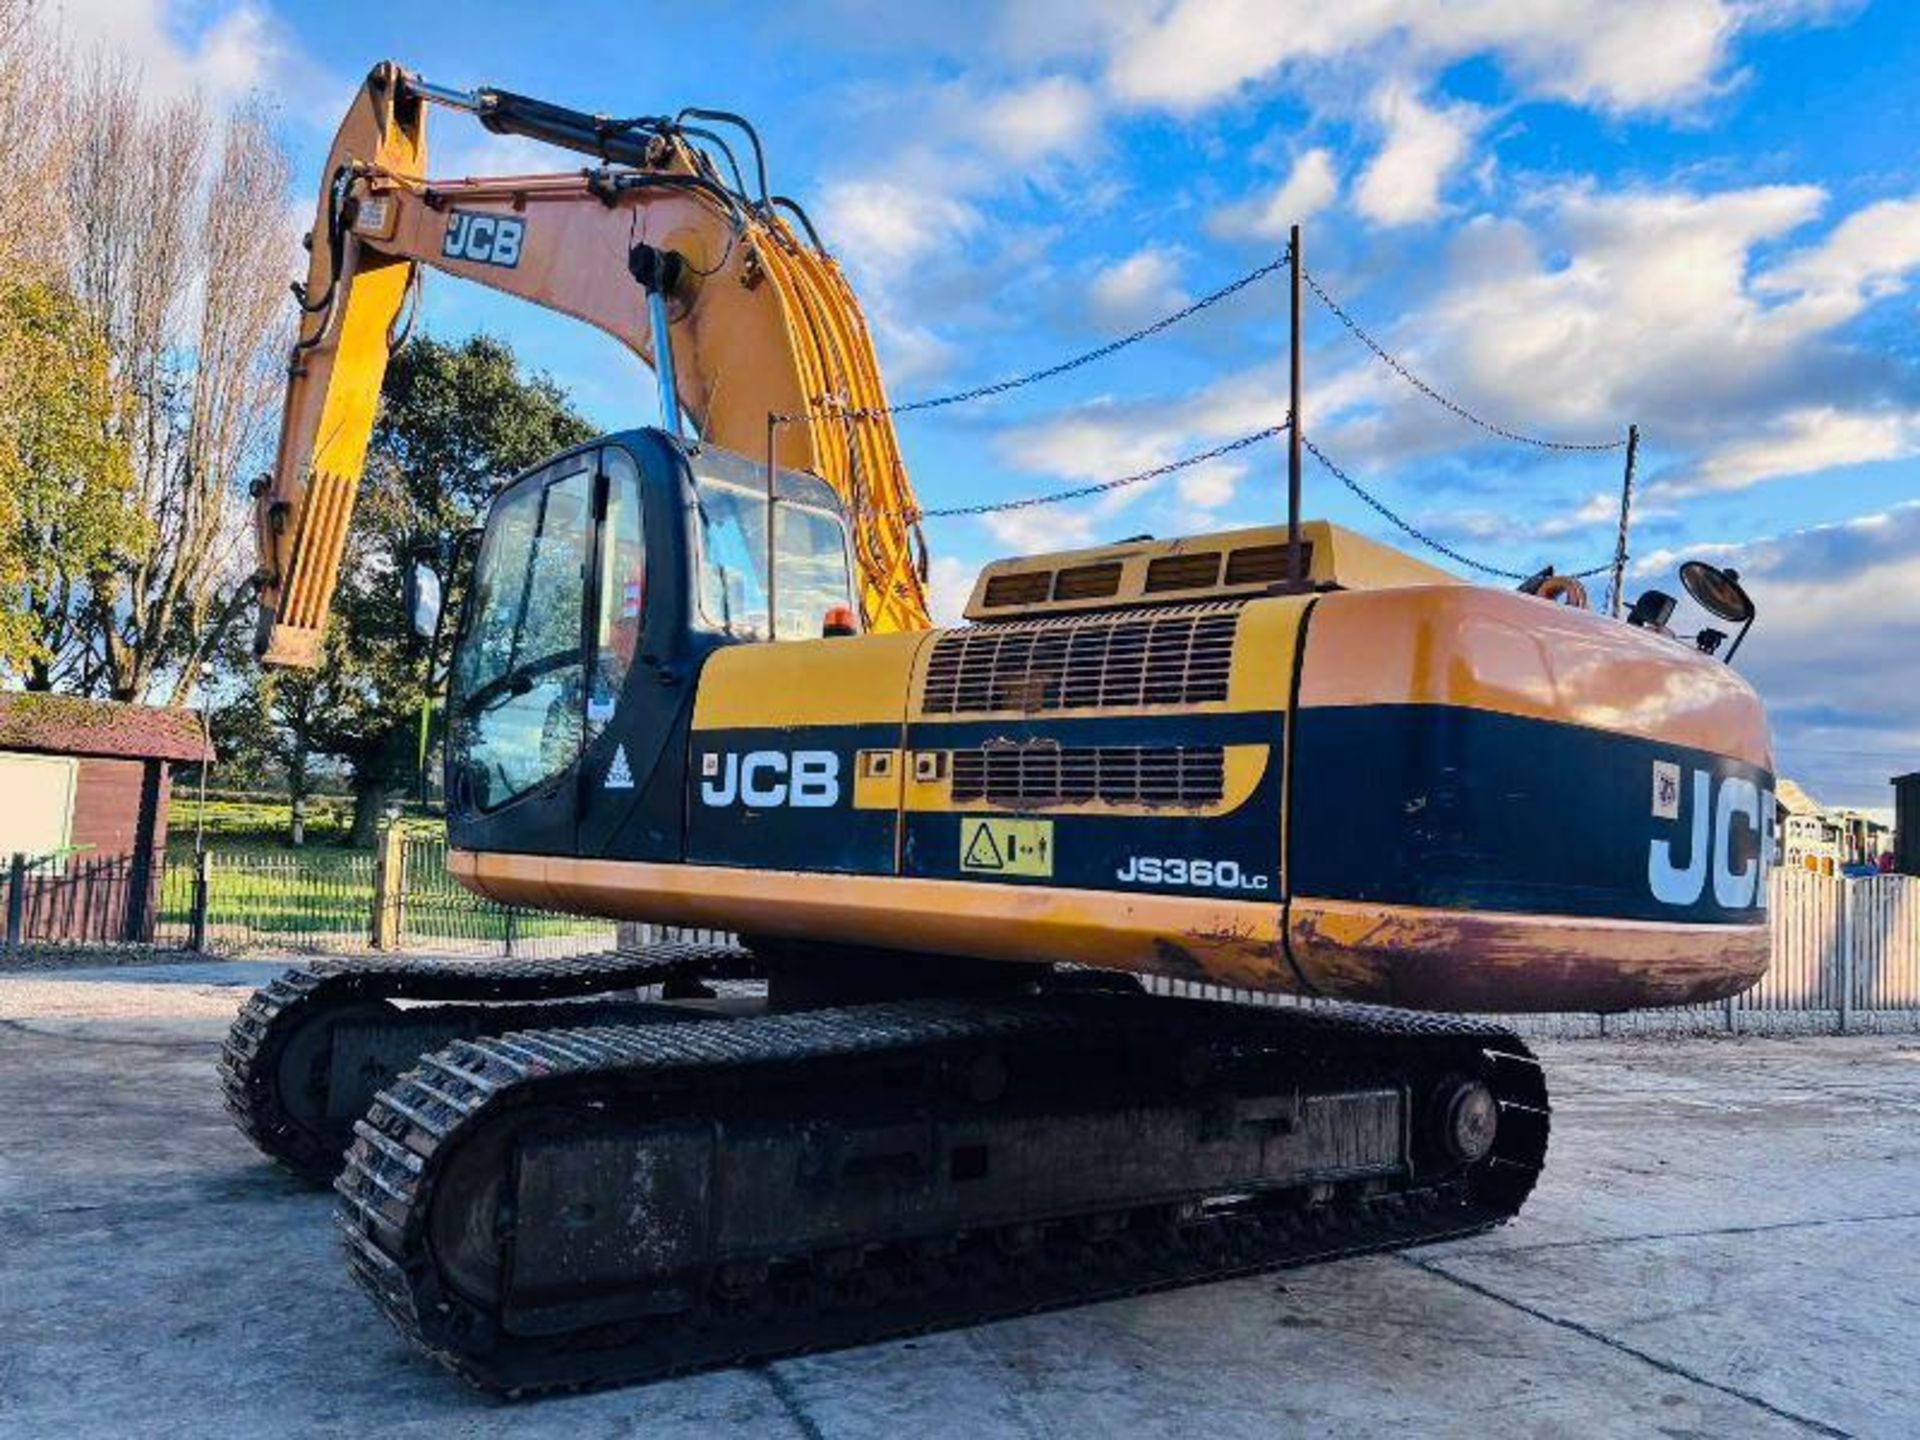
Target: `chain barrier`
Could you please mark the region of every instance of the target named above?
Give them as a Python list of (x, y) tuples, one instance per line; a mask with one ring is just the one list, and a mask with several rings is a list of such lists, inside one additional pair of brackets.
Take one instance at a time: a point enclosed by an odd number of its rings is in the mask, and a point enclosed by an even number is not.
[(1284, 422), (1230, 440), (1205, 451), (1184, 457), (1129, 475), (1061, 492), (1000, 502), (909, 512), (905, 517), (911, 521), (976, 516), (1045, 506), (1084, 498), (1142, 484), (1222, 457), (1284, 434), (1288, 427)]
[[(1429, 548), (1473, 570), (1500, 578), (1523, 581), (1533, 578), (1530, 573), (1507, 570), (1477, 561), (1442, 542), (1405, 519), (1368, 491), (1332, 460), (1304, 433), (1300, 443), (1323, 467), (1377, 513), (1394, 526)], [(1574, 573), (1569, 578), (1586, 579), (1608, 572), (1612, 567), (1610, 562)]]
[(819, 405), (802, 415), (777, 417), (785, 422), (836, 414), (858, 419), (915, 413), (999, 395), (1065, 374), (1105, 358), (1164, 331), (1204, 311), (1287, 265), (1290, 256), (1284, 248), (1280, 255), (1180, 309), (1134, 331), (1074, 357), (1036, 371), (957, 392), (887, 406), (856, 409)]
[(1550, 451), (1593, 453), (1611, 452), (1625, 448), (1627, 442), (1623, 439), (1604, 443), (1559, 441), (1526, 435), (1485, 420), (1434, 388), (1388, 351), (1329, 295), (1310, 271), (1302, 267), (1302, 277), (1320, 302), (1367, 348), (1383, 363), (1424, 396), (1464, 421), (1500, 438)]

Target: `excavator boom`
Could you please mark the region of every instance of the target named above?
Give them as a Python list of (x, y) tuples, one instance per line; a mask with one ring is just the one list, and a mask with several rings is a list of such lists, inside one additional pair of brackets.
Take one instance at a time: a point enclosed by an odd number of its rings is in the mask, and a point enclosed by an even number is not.
[[(258, 493), (260, 654), (269, 665), (310, 666), (318, 662), (385, 371), (423, 265), (573, 316), (610, 334), (657, 372), (664, 423), (702, 441), (826, 479), (851, 520), (863, 625), (873, 632), (926, 629), (925, 556), (914, 503), (863, 313), (836, 262), (820, 248), (798, 208), (767, 193), (757, 136), (725, 112), (685, 111), (680, 119), (609, 120), (499, 91), (450, 92), (386, 62), (374, 68), (337, 132), (315, 218), (276, 463)], [(594, 155), (599, 164), (567, 173), (427, 180), (427, 105), (467, 109), (493, 132), (521, 135)], [(752, 145), (757, 183), (749, 192), (730, 146), (704, 119), (739, 127)], [(700, 140), (717, 145), (729, 168), (724, 175)]]

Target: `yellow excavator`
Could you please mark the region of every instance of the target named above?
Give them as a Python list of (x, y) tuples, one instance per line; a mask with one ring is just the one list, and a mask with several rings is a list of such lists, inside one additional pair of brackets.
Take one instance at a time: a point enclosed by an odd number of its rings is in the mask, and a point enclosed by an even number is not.
[[(501, 487), (472, 553), (447, 699), (447, 821), (456, 876), (497, 901), (740, 936), (556, 961), (367, 960), (292, 968), (243, 1007), (220, 1060), (228, 1108), (266, 1154), (337, 1191), (352, 1272), (404, 1335), (476, 1384), (512, 1393), (622, 1382), (1479, 1232), (1516, 1214), (1545, 1159), (1549, 1101), (1527, 1046), (1479, 1013), (1683, 1004), (1736, 994), (1764, 971), (1774, 814), (1768, 725), (1754, 693), (1715, 652), (1724, 635), (1674, 636), (1671, 597), (1650, 590), (1624, 622), (1535, 594), (1488, 590), (1326, 523), (1126, 543), (989, 564), (958, 628), (929, 625), (918, 517), (861, 309), (799, 207), (770, 192), (757, 135), (733, 114), (600, 117), (497, 90), (449, 91), (386, 63), (373, 70), (336, 137), (314, 226), (277, 466), (259, 493), (261, 652), (268, 664), (316, 663), (388, 354), (421, 266), (512, 293), (606, 329), (653, 368), (662, 422), (574, 448)], [(436, 104), (591, 158), (567, 174), (428, 180), (425, 115)], [(1212, 983), (1314, 1002), (1241, 1005), (1150, 995), (1141, 977)], [(1752, 624), (1735, 575), (1694, 563), (1681, 578), (1712, 612)], [(419, 566), (406, 578), (422, 633), (436, 629), (439, 577)]]

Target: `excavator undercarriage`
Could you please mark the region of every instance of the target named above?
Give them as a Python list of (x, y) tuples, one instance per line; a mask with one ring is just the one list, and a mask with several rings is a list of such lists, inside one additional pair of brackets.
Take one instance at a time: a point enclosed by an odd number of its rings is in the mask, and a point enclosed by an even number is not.
[[(1540, 1070), (1520, 1040), (1489, 1023), (1360, 1007), (1259, 1007), (1154, 998), (1089, 973), (1000, 966), (998, 985), (962, 994), (716, 1016), (708, 1000), (500, 1006), (491, 1017), (474, 1000), (666, 981), (688, 989), (747, 971), (744, 951), (668, 946), (569, 967), (351, 966), (283, 980), (280, 1010), (241, 1016), (223, 1064), (237, 1116), (257, 1139), (287, 1133), (270, 1080), (302, 1046), (275, 1048), (258, 1037), (304, 1006), (331, 1015), (334, 1072), (376, 1049), (351, 1035), (372, 995), (456, 996), (463, 1004), (395, 1012), (421, 1021), (381, 1037), (388, 1062), (410, 1043), (438, 1046), (380, 1089), (357, 1124), (336, 1184), (353, 1273), (405, 1335), (473, 1383), (514, 1394), (641, 1380), (1470, 1234), (1511, 1218), (1531, 1189), (1547, 1148), (1548, 1104)], [(324, 1170), (318, 1137), (281, 1151), (304, 1174)]]

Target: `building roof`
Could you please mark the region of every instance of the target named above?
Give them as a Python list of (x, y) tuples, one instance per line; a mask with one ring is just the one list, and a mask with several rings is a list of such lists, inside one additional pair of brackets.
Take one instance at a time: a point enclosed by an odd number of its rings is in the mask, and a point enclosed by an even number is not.
[(1775, 789), (1777, 802), (1790, 814), (1819, 815), (1824, 808), (1796, 782), (1786, 777), (1777, 777)]
[(188, 711), (40, 693), (0, 693), (0, 750), (31, 751), (60, 754), (195, 762), (212, 757), (198, 716)]

